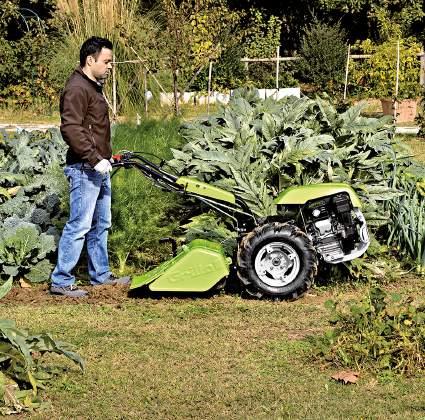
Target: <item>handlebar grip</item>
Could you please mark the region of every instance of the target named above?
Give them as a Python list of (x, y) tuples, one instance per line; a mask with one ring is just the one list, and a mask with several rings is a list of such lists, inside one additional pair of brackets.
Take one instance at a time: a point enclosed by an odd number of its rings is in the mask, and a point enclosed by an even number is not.
[(114, 154), (116, 155), (112, 155), (112, 160), (113, 158), (114, 162), (120, 162), (122, 158), (122, 155), (120, 154)]

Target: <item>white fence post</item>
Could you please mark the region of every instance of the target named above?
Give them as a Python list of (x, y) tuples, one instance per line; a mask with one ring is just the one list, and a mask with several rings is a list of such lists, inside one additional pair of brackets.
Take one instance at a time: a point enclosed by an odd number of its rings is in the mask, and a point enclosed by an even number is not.
[(280, 62), (279, 58), (280, 52), (280, 47), (279, 45), (276, 49), (276, 88), (278, 91), (279, 87), (279, 66)]
[(343, 98), (345, 102), (347, 95), (348, 76), (349, 71), (349, 67), (350, 53), (351, 46), (349, 43), (348, 48), (347, 59), (346, 63), (345, 82), (344, 89), (344, 93)]
[(113, 121), (115, 121), (117, 117), (117, 98), (116, 79), (116, 65), (118, 64), (115, 64), (116, 58), (114, 53), (113, 57), (113, 61), (114, 63), (112, 67), (112, 105)]
[(207, 106), (207, 113), (209, 116), (210, 108), (210, 101), (211, 89), (211, 85), (212, 69), (213, 63), (211, 60), (209, 63), (208, 83), (208, 87)]
[(396, 71), (396, 80), (395, 91), (394, 110), (394, 119), (395, 121), (397, 117), (398, 99), (399, 81), (399, 77), (400, 57), (400, 42), (398, 39), (397, 44), (397, 52)]

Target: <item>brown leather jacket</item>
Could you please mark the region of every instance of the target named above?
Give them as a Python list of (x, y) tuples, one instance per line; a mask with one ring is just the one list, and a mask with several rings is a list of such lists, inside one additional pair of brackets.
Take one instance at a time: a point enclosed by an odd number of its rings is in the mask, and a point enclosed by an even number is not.
[(60, 128), (62, 136), (65, 141), (69, 146), (65, 163), (70, 164), (82, 162), (87, 162), (93, 167), (101, 160), (111, 158), (112, 150), (111, 145), (110, 124), (108, 112), (108, 105), (102, 94), (102, 86), (88, 78), (83, 72), (81, 68), (77, 68), (70, 76), (61, 95), (60, 102), (61, 124)]

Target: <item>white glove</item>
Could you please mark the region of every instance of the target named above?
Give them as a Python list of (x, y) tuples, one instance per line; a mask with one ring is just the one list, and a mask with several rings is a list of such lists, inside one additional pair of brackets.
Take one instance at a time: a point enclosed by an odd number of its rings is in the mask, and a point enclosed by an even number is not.
[(103, 175), (108, 173), (112, 171), (112, 167), (110, 163), (107, 159), (102, 159), (101, 161), (97, 163), (94, 167), (94, 170), (98, 172)]

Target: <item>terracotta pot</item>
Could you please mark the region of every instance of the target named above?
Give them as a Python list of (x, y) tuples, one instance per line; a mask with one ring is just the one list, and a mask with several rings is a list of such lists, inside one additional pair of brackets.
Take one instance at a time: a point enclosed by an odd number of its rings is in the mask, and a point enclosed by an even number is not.
[(396, 123), (408, 122), (412, 122), (415, 120), (417, 109), (418, 99), (406, 99), (394, 102), (392, 99), (381, 99), (382, 110), (384, 115), (394, 115), (394, 107), (396, 107)]

